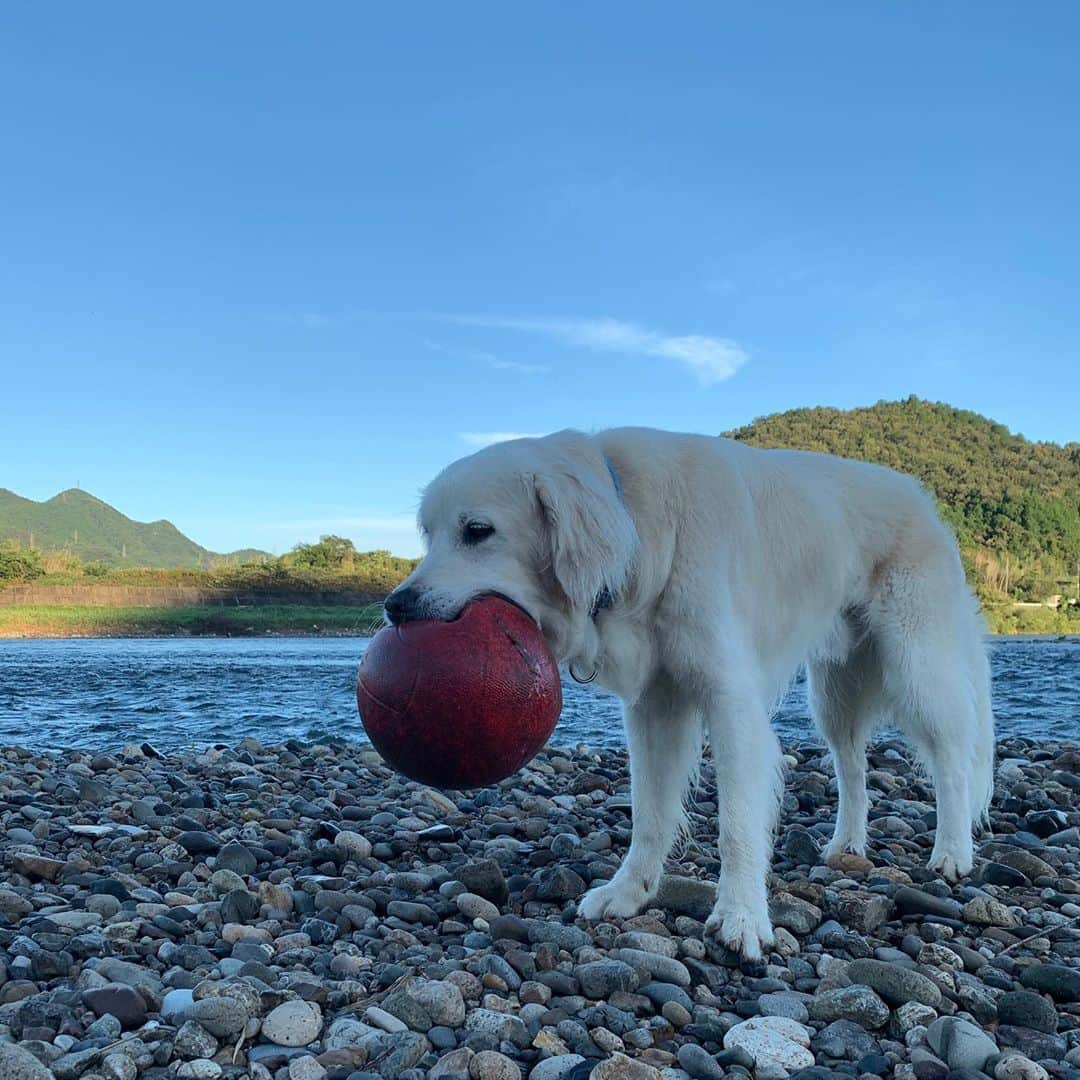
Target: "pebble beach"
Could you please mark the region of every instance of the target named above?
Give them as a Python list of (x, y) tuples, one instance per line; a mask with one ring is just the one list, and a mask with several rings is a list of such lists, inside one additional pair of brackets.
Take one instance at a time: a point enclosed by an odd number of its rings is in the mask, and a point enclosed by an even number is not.
[(870, 752), (871, 842), (867, 855), (821, 861), (837, 807), (832, 767), (821, 749), (788, 747), (788, 780), (770, 887), (777, 942), (764, 963), (745, 964), (701, 935), (716, 880), (715, 794), (707, 768), (690, 804), (688, 839), (671, 863), (654, 907), (633, 918), (591, 924), (577, 918), (576, 903), (591, 884), (612, 876), (630, 840), (628, 761), (621, 750), (549, 749), (499, 787), (463, 793), (437, 791), (403, 780), (363, 745), (241, 744), (176, 752), (133, 743), (113, 753), (0, 750), (0, 1080), (391, 1080), (615, 1080), (895, 1078), (899, 1080), (1037, 1080), (1080, 1077), (1080, 743), (1000, 740), (991, 835), (980, 839), (973, 876), (952, 887), (925, 868), (934, 830), (933, 796), (902, 742), (877, 742)]

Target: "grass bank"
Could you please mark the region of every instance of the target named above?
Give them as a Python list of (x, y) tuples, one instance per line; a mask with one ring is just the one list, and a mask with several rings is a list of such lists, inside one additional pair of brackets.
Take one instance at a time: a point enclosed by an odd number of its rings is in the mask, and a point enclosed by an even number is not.
[(1003, 635), (1027, 634), (1032, 635), (1080, 634), (1080, 611), (1077, 607), (1053, 609), (1045, 607), (1015, 607), (984, 608), (984, 616), (991, 633)]
[(266, 605), (239, 608), (196, 606), (174, 607), (109, 607), (74, 605), (0, 605), (0, 638), (202, 636), (258, 636), (271, 635), (362, 636), (372, 633), (382, 622), (381, 605), (356, 606)]

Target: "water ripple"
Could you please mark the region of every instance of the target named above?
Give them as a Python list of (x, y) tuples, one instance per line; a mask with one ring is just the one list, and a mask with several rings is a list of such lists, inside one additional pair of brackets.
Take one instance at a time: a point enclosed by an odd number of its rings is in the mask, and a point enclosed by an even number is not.
[[(290, 738), (321, 742), (337, 737), (363, 739), (354, 701), (355, 670), (366, 645), (364, 639), (274, 638), (270, 639), (120, 639), (41, 641), (0, 641), (0, 744), (20, 744), (42, 749), (114, 747), (123, 742), (146, 740), (163, 747), (224, 742), (231, 744), (250, 734), (267, 743)], [(997, 723), (1001, 733), (1041, 738), (1080, 736), (1080, 639), (998, 638), (990, 644)], [(565, 682), (563, 711), (554, 743), (622, 744), (619, 701), (602, 691)], [(787, 738), (816, 740), (807, 718), (805, 686), (800, 676), (776, 717), (776, 729)]]

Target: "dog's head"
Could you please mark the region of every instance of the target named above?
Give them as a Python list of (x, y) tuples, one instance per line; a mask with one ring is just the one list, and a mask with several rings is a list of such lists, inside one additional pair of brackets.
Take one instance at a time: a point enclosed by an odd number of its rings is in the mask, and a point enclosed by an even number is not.
[(636, 530), (606, 459), (591, 439), (577, 432), (564, 432), (543, 438), (515, 440), (494, 445), (450, 465), (425, 490), (418, 518), (428, 551), (420, 565), (385, 601), (386, 615), (393, 624), (419, 619), (453, 620), (470, 600), (484, 594), (499, 594), (520, 606), (536, 620), (558, 656), (564, 659), (572, 624), (587, 616), (604, 590), (615, 596), (628, 581), (638, 540)]

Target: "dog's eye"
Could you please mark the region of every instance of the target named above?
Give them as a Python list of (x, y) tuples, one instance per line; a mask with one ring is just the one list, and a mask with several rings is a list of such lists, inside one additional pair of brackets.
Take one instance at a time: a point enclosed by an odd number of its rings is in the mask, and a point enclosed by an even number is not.
[(463, 531), (463, 541), (467, 544), (471, 545), (480, 543), (487, 539), (494, 534), (495, 530), (493, 526), (489, 524), (481, 522), (473, 521), (466, 524)]

